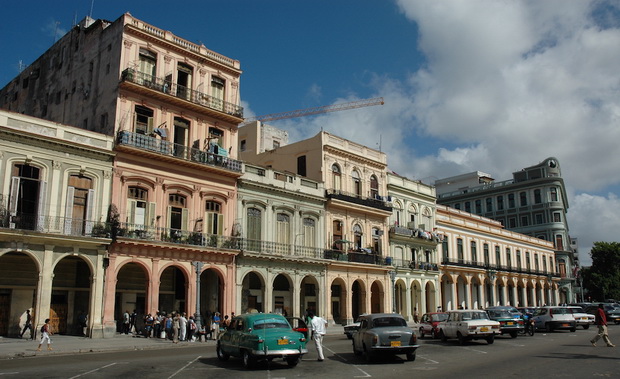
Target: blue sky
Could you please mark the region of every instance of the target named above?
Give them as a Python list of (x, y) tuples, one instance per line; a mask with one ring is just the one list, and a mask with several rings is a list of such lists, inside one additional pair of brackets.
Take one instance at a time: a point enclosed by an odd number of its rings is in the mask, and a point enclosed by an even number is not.
[(17, 75), (20, 61), (28, 65), (74, 24), (92, 11), (92, 17), (114, 21), (124, 12), (241, 62), (241, 94), (247, 117), (379, 96), (385, 97), (386, 105), (276, 122), (272, 124), (287, 129), (293, 140), (309, 137), (323, 129), (387, 153), (390, 168), (402, 175), (429, 183), (435, 179), (477, 170), (491, 174), (497, 180), (511, 179), (511, 173), (553, 156), (559, 159), (568, 192), (571, 235), (578, 238), (583, 264), (589, 264), (588, 253), (593, 241), (617, 241), (620, 228), (620, 143), (620, 0), (570, 0), (523, 1), (475, 0), (261, 0), (195, 1), (191, 2), (90, 0), (2, 2), (4, 18), (0, 26), (0, 87)]

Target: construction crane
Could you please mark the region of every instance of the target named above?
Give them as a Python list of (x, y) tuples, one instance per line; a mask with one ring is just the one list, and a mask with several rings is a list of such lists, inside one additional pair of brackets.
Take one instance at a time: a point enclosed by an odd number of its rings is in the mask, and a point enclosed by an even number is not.
[(269, 114), (245, 119), (243, 123), (247, 123), (255, 121), (270, 121), (293, 118), (339, 111), (364, 107), (370, 106), (383, 105), (384, 101), (383, 97), (374, 98), (361, 100), (330, 105), (316, 107), (278, 113)]

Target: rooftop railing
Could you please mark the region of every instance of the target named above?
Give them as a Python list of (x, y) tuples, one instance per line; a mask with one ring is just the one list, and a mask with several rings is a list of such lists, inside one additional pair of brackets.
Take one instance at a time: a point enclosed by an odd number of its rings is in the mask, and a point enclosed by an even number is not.
[(375, 208), (387, 211), (391, 211), (392, 209), (391, 205), (385, 201), (381, 199), (361, 196), (361, 195), (354, 194), (339, 190), (333, 189), (327, 189), (326, 194), (327, 198), (331, 198), (345, 201), (357, 204)]

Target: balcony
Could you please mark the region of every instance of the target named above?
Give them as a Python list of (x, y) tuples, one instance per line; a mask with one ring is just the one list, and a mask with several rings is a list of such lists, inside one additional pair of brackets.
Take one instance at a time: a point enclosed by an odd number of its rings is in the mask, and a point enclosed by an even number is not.
[(435, 232), (429, 232), (423, 229), (417, 228), (412, 228), (395, 225), (390, 228), (389, 232), (391, 236), (401, 236), (420, 239), (433, 242), (435, 243), (439, 243), (443, 241), (443, 235)]
[(125, 131), (118, 131), (116, 145), (127, 146), (169, 157), (172, 157), (203, 165), (223, 168), (238, 173), (242, 172), (242, 162), (225, 156), (206, 152), (196, 148), (190, 148), (186, 146), (159, 139), (142, 134)]
[(442, 260), (442, 265), (448, 265), (483, 269), (488, 270), (492, 270), (511, 273), (516, 273), (533, 275), (548, 276), (559, 276), (558, 274), (554, 273), (544, 270), (521, 267), (492, 264), (487, 263), (478, 261), (472, 261), (461, 259), (444, 258)]
[(126, 68), (121, 75), (121, 84), (128, 83), (135, 85), (147, 93), (159, 96), (161, 96), (161, 100), (171, 103), (175, 103), (180, 106), (185, 106), (190, 105), (197, 108), (197, 111), (212, 115), (216, 117), (227, 116), (233, 117), (227, 121), (239, 123), (243, 118), (243, 107), (217, 98), (207, 94), (172, 82), (163, 78), (153, 76), (149, 74), (143, 73), (131, 68)]
[(437, 264), (426, 262), (415, 262), (410, 260), (404, 259), (391, 259), (391, 265), (397, 268), (424, 271), (434, 271), (436, 272), (440, 270)]
[(359, 252), (353, 251), (346, 252), (339, 250), (325, 250), (323, 256), (324, 259), (347, 262), (358, 263), (362, 263), (378, 265), (389, 265), (387, 257), (384, 257), (378, 254), (374, 253)]
[(364, 197), (354, 194), (348, 193), (340, 190), (330, 189), (326, 191), (326, 197), (329, 199), (335, 199), (344, 201), (360, 205), (366, 206), (385, 211), (391, 211), (392, 209), (391, 205), (385, 201), (381, 199), (375, 198)]
[(110, 227), (105, 223), (81, 219), (56, 216), (52, 216), (25, 214), (19, 214), (12, 216), (5, 210), (0, 210), (0, 229), (10, 229), (24, 231), (32, 231), (47, 234), (53, 234), (67, 236), (105, 238), (111, 238)]

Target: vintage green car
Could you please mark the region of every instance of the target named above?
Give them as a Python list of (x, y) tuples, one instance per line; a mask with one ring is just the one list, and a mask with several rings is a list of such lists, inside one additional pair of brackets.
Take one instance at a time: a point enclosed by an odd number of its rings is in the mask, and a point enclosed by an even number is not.
[(230, 327), (218, 338), (216, 350), (218, 358), (222, 361), (228, 360), (230, 356), (241, 357), (246, 368), (252, 368), (256, 362), (264, 360), (270, 361), (275, 358), (282, 358), (292, 367), (296, 366), (307, 351), (305, 334), (294, 331), (285, 317), (279, 314), (249, 313), (236, 316), (231, 322)]

